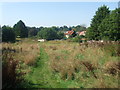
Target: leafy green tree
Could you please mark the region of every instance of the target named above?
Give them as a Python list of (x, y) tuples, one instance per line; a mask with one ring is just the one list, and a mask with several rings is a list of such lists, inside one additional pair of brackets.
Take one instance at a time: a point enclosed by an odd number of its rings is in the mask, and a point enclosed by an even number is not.
[(28, 30), (24, 23), (20, 20), (21, 21), (17, 22), (18, 23), (14, 25), (14, 28), (13, 26), (16, 36), (20, 36), (20, 38), (23, 38), (28, 37)]
[(106, 17), (107, 16), (108, 16), (110, 12), (109, 8), (106, 8), (108, 7), (104, 5), (99, 8), (98, 9), (96, 12), (96, 16), (95, 14), (92, 20), (91, 24), (87, 31), (87, 34), (86, 34), (88, 38), (88, 39), (99, 40), (100, 39), (100, 35), (101, 31), (99, 30), (98, 29), (98, 28), (101, 23)]
[(42, 27), (37, 28), (37, 30), (38, 32), (44, 28), (45, 27), (40, 26)]
[(50, 28), (56, 31), (59, 31), (59, 28), (55, 26), (53, 26)]
[(64, 25), (62, 30), (64, 31), (68, 31), (70, 29), (66, 26), (65, 27)]
[(72, 28), (76, 29), (74, 30), (77, 32), (81, 31), (86, 30), (86, 27), (79, 25), (76, 26)]
[(28, 28), (28, 37), (31, 37), (36, 36), (38, 32), (37, 28), (33, 27), (32, 28)]
[(38, 32), (38, 37), (42, 39), (51, 40), (57, 39), (58, 37), (57, 33), (54, 29), (50, 28), (42, 28), (44, 29), (40, 29), (42, 30)]
[(59, 27), (59, 30), (62, 31), (63, 29), (63, 27)]
[(63, 39), (64, 37), (64, 33), (60, 32), (56, 33), (58, 34), (58, 39)]
[(2, 42), (15, 42), (15, 34), (12, 28), (8, 26), (3, 26), (2, 29)]
[(101, 39), (110, 40), (116, 40), (114, 41), (119, 40), (120, 40), (120, 8), (116, 8), (118, 9), (113, 10), (110, 15), (111, 16), (106, 17), (102, 22), (99, 27), (98, 30), (101, 30), (100, 37), (101, 35)]
[(69, 27), (69, 30), (72, 30), (72, 27)]
[(88, 26), (87, 31), (85, 36), (89, 39), (87, 40), (94, 40), (95, 38), (95, 33), (94, 33), (92, 28), (90, 26), (89, 28)]
[(77, 35), (76, 37), (70, 39), (74, 42), (79, 42), (80, 43), (84, 41), (82, 39), (86, 37), (82, 35), (81, 36)]

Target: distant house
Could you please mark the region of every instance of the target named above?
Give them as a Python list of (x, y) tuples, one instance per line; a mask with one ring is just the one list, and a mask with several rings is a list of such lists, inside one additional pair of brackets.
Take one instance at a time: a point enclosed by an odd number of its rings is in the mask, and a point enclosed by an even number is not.
[(77, 33), (79, 34), (77, 35), (81, 36), (81, 35), (85, 36), (86, 31), (82, 31)]
[(66, 37), (67, 38), (71, 37), (70, 36), (75, 34), (75, 31), (73, 30), (69, 31), (67, 31), (64, 33)]

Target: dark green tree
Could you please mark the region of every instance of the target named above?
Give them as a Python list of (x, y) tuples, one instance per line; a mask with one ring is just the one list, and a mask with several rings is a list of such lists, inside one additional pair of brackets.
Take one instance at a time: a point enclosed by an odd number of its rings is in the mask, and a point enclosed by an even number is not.
[(59, 31), (59, 28), (55, 26), (53, 26), (50, 28), (56, 31)]
[(72, 30), (72, 27), (69, 27), (69, 30)]
[(34, 27), (30, 28), (29, 26), (28, 31), (28, 37), (32, 37), (37, 35), (38, 31), (37, 28)]
[(73, 34), (69, 37), (75, 37), (77, 35), (75, 30), (73, 28)]
[(88, 39), (99, 40), (100, 38), (100, 32), (102, 31), (98, 30), (98, 28), (101, 23), (106, 17), (107, 16), (108, 16), (110, 12), (109, 8), (106, 8), (108, 7), (104, 5), (99, 8), (98, 9), (96, 12), (96, 16), (95, 14), (92, 20), (91, 24), (87, 31), (87, 34), (86, 34), (88, 38)]
[(17, 22), (18, 23), (13, 26), (15, 27), (13, 27), (17, 38), (18, 35), (21, 39), (22, 38), (28, 37), (28, 30), (24, 23), (20, 20), (21, 21)]
[(101, 39), (108, 40), (116, 40), (114, 41), (119, 40), (120, 40), (120, 8), (116, 8), (118, 9), (113, 10), (110, 15), (110, 16), (107, 17), (103, 20), (98, 29), (99, 30), (102, 32), (100, 34), (101, 38)]
[(63, 39), (64, 37), (64, 33), (60, 32), (56, 33), (58, 34), (58, 39)]
[(15, 34), (12, 28), (8, 26), (3, 26), (2, 29), (2, 42), (15, 42)]
[(66, 26), (65, 27), (64, 25), (62, 30), (64, 31), (68, 31), (70, 29)]
[(51, 40), (58, 39), (58, 35), (56, 31), (54, 29), (50, 28), (42, 28), (41, 31), (38, 32), (38, 37), (42, 39)]
[(63, 27), (60, 27), (59, 30), (62, 31), (63, 29)]
[(86, 30), (86, 27), (79, 25), (78, 25), (74, 27), (75, 31), (77, 32), (81, 31)]

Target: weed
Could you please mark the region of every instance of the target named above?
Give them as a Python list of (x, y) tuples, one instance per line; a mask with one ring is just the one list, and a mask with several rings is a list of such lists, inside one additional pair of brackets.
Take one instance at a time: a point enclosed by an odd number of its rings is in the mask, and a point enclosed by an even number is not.
[[(21, 83), (18, 85), (23, 85), (24, 87), (41, 88), (118, 88), (118, 81), (120, 70), (120, 63), (118, 62), (119, 58), (119, 43), (115, 42), (113, 43), (109, 42), (98, 43), (100, 42), (88, 43), (86, 42), (81, 44), (69, 41), (50, 41), (42, 43), (37, 43), (29, 42), (25, 40), (24, 42), (18, 43), (14, 45), (12, 44), (5, 44), (4, 47), (11, 52), (7, 52), (8, 53), (12, 52), (13, 53), (14, 53), (14, 57), (12, 57), (16, 60), (18, 59), (23, 63), (21, 64), (23, 68), (18, 70), (19, 72), (22, 71), (26, 71), (26, 73), (24, 77), (25, 83)], [(16, 49), (15, 53), (11, 51), (12, 50)], [(3, 65), (7, 65), (5, 61)], [(6, 59), (6, 56), (2, 58)], [(18, 49), (19, 52), (17, 52), (17, 47)], [(22, 48), (22, 50), (19, 49)], [(5, 50), (2, 51), (5, 52)], [(10, 48), (13, 47), (15, 48)]]
[(2, 87), (5, 88), (9, 88), (16, 87), (23, 79), (24, 72), (19, 71), (17, 71), (21, 69), (20, 65), (18, 60), (16, 60), (13, 58), (13, 54), (11, 53), (4, 53), (2, 57), (2, 77), (3, 75), (2, 83)]

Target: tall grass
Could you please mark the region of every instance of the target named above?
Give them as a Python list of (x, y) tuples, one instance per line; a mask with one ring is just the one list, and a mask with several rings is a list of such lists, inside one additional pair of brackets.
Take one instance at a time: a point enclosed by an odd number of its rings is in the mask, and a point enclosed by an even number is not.
[[(27, 84), (28, 82), (24, 80), (24, 78), (25, 74), (26, 74), (31, 71), (29, 66), (35, 65), (34, 64), (34, 63), (37, 57), (39, 52), (39, 48), (37, 44), (36, 43), (36, 42), (33, 43), (25, 41), (24, 42), (10, 43), (2, 43), (2, 77), (3, 75), (2, 84), (3, 89), (6, 88), (15, 88), (24, 87), (26, 85), (30, 86)], [(24, 85), (23, 83), (24, 81)]]
[[(118, 79), (119, 79), (118, 75), (120, 71), (119, 65), (120, 66), (119, 60), (120, 58), (118, 52), (119, 45), (118, 43), (110, 44), (109, 43), (103, 44), (102, 48), (101, 45), (97, 44), (92, 45), (88, 47), (83, 45), (80, 45), (76, 43), (71, 42), (57, 41), (58, 42), (52, 41), (54, 42), (47, 42), (42, 44), (42, 46), (45, 50), (50, 58), (48, 62), (50, 66), (52, 73), (56, 74), (57, 76), (58, 74), (61, 79), (61, 80), (65, 80), (67, 84), (69, 81), (73, 81), (73, 82), (78, 84), (74, 85), (73, 83), (73, 87), (90, 87), (95, 88), (93, 87), (100, 88), (112, 88), (110, 87), (117, 88), (118, 86)], [(94, 84), (90, 85), (89, 84), (90, 82)], [(70, 87), (69, 84), (65, 87)], [(110, 78), (114, 78), (115, 79), (110, 79)], [(110, 83), (111, 85), (107, 84)], [(110, 80), (112, 81), (109, 81)]]
[(2, 85), (3, 89), (6, 88), (10, 88), (17, 87), (17, 86), (23, 79), (24, 72), (21, 72), (21, 69), (19, 61), (14, 59), (13, 57), (13, 53), (11, 53), (5, 52), (2, 57)]
[[(17, 53), (16, 51), (13, 58), (18, 59), (24, 63), (21, 64), (23, 68), (20, 70), (25, 71), (24, 80), (27, 81), (27, 85), (26, 82), (24, 83), (18, 85), (22, 85), (26, 88), (118, 88), (119, 86), (118, 82), (119, 78), (120, 68), (120, 63), (119, 58), (120, 60), (119, 51), (120, 47), (119, 43), (101, 43), (103, 44), (95, 43), (91, 44), (87, 43), (81, 44), (73, 42), (65, 41), (49, 41), (41, 43), (37, 43), (29, 42), (25, 40), (25, 41), (20, 44), (16, 44), (14, 48), (18, 46), (22, 48), (21, 52)], [(13, 44), (12, 47), (14, 46)]]

